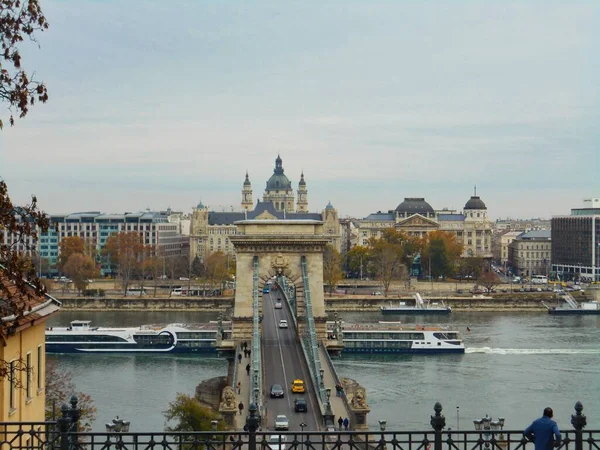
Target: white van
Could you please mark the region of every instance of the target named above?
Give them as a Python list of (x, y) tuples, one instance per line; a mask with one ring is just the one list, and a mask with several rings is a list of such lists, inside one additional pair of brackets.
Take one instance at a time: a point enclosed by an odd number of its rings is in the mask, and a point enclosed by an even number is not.
[(533, 275), (531, 278), (532, 285), (533, 284), (547, 284), (548, 282), (548, 277), (543, 275)]
[(144, 290), (137, 288), (131, 288), (133, 289), (128, 289), (126, 293), (126, 296), (142, 296), (147, 295), (145, 291), (146, 290)]

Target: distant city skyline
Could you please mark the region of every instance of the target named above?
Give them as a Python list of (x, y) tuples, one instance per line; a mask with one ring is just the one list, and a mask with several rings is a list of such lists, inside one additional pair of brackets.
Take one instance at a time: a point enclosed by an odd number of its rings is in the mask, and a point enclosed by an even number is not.
[(25, 68), (49, 85), (49, 103), (32, 107), (27, 117), (0, 132), (0, 176), (7, 181), (14, 203), (24, 203), (35, 193), (41, 208), (51, 214), (90, 210), (109, 212), (172, 209), (188, 212), (198, 203), (240, 209), (242, 183), (248, 169), (256, 200), (261, 197), (278, 152), (295, 191), (303, 169), (307, 184), (309, 211), (321, 211), (330, 200), (341, 216), (364, 217), (372, 212), (392, 210), (406, 197), (423, 197), (436, 209), (462, 209), (477, 184), (477, 192), (486, 203), (491, 218), (549, 218), (582, 206), (583, 198), (600, 197), (600, 134), (599, 45), (600, 3), (585, 1), (559, 2), (421, 2), (266, 3), (262, 2), (166, 3), (79, 2), (70, 0), (42, 2), (51, 29), (37, 36), (41, 48), (26, 43), (22, 51)]

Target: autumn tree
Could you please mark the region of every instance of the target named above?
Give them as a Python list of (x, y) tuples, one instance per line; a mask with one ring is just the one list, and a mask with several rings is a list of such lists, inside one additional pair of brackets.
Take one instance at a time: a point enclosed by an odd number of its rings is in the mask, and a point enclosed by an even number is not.
[(203, 405), (195, 398), (183, 393), (178, 393), (175, 400), (169, 403), (168, 409), (162, 413), (168, 422), (174, 423), (165, 427), (165, 431), (172, 432), (212, 431), (212, 421), (218, 421), (217, 430), (222, 431), (226, 429), (226, 425), (219, 414), (209, 407)]
[(207, 280), (212, 284), (219, 284), (228, 279), (227, 258), (225, 254), (221, 251), (217, 251), (209, 254), (205, 259), (205, 272)]
[(151, 276), (153, 281), (153, 296), (156, 297), (157, 286), (159, 278), (163, 275), (163, 271), (165, 270), (165, 263), (163, 259), (155, 255), (151, 255), (150, 257), (144, 260), (143, 265), (144, 268), (143, 271)]
[(70, 278), (80, 294), (83, 290), (87, 288), (88, 282), (89, 279), (97, 277), (99, 273), (95, 262), (92, 258), (81, 253), (73, 253), (63, 267), (63, 272)]
[(495, 287), (502, 283), (500, 279), (493, 271), (489, 270), (483, 272), (480, 276), (477, 283), (484, 287), (488, 293), (492, 291)]
[[(31, 301), (45, 294), (45, 288), (37, 276), (34, 264), (30, 258), (24, 258), (23, 254), (31, 254), (35, 249), (39, 233), (47, 233), (50, 223), (48, 217), (37, 208), (37, 198), (33, 195), (30, 203), (24, 206), (15, 206), (11, 201), (6, 183), (0, 177), (0, 232), (14, 237), (10, 242), (0, 241), (0, 296), (2, 300), (2, 317), (13, 317), (15, 319), (0, 321), (0, 340), (4, 341), (9, 336), (13, 334), (20, 320), (29, 307)], [(36, 42), (35, 33), (47, 29), (48, 24), (37, 0), (1, 0), (0, 19), (0, 41), (2, 48), (0, 55), (0, 101), (4, 103), (10, 113), (9, 124), (14, 125), (14, 114), (23, 119), (36, 101), (46, 102), (48, 98), (46, 86), (41, 82), (35, 80), (24, 71), (19, 46), (25, 39)], [(9, 363), (0, 359), (0, 378), (7, 377)], [(0, 117), (0, 130), (4, 123)]]
[(461, 281), (468, 278), (477, 279), (479, 276), (483, 263), (483, 259), (478, 257), (469, 257), (465, 258), (461, 258), (457, 263), (455, 267), (455, 276)]
[(135, 274), (140, 272), (144, 247), (140, 234), (136, 232), (120, 232), (109, 237), (104, 247), (103, 252), (112, 266), (116, 267), (121, 278), (125, 295), (132, 279)]
[(67, 263), (70, 258), (73, 254), (84, 254), (85, 250), (85, 243), (83, 239), (77, 236), (70, 236), (62, 239), (59, 244), (59, 254), (57, 263), (60, 270), (64, 272), (64, 267)]
[[(14, 236), (12, 240), (0, 240), (0, 297), (2, 301), (0, 307), (1, 317), (13, 317), (13, 320), (6, 320), (0, 321), (0, 340), (4, 342), (9, 336), (13, 335), (20, 321), (32, 302), (45, 294), (46, 290), (41, 281), (37, 276), (36, 268), (31, 258), (24, 256), (34, 252), (39, 233), (48, 231), (49, 225), (49, 219), (45, 214), (37, 209), (37, 200), (34, 196), (29, 204), (21, 207), (14, 205), (9, 197), (7, 184), (0, 178), (0, 233), (4, 233)], [(10, 371), (10, 363), (0, 358), (0, 379), (5, 378)], [(25, 366), (18, 361), (16, 365), (20, 369)]]
[(400, 277), (404, 266), (404, 255), (402, 246), (397, 243), (390, 243), (382, 239), (370, 239), (370, 261), (378, 280), (382, 283), (384, 290), (384, 295), (387, 296), (389, 289), (392, 280)]
[(346, 253), (345, 257), (347, 269), (355, 276), (360, 276), (363, 274), (363, 270), (367, 267), (370, 256), (370, 251), (369, 247), (365, 246), (355, 246)]
[(342, 280), (341, 261), (341, 257), (339, 252), (332, 245), (328, 244), (324, 249), (323, 256), (323, 275), (324, 281), (328, 286), (330, 297), (341, 278)]
[[(46, 30), (49, 26), (39, 4), (39, 0), (1, 0), (0, 17), (0, 41), (2, 48), (0, 55), (0, 100), (6, 104), (10, 113), (9, 124), (14, 125), (16, 115), (21, 118), (25, 117), (29, 111), (29, 107), (37, 102), (45, 103), (48, 99), (47, 89), (44, 83), (36, 80), (30, 75), (25, 72), (19, 46), (25, 39), (36, 42), (35, 32)], [(3, 122), (0, 118), (0, 130), (3, 126)]]
[(191, 272), (192, 276), (197, 277), (203, 277), (204, 275), (205, 270), (204, 265), (200, 257), (196, 256), (192, 261), (191, 268)]
[(433, 278), (441, 277), (445, 278), (454, 274), (462, 253), (463, 247), (457, 240), (454, 233), (439, 231), (433, 231), (424, 239), (421, 256), (421, 264), (426, 265)]
[(53, 420), (60, 411), (61, 404), (69, 401), (74, 394), (78, 400), (78, 405), (81, 409), (81, 414), (79, 424), (79, 431), (84, 432), (90, 432), (92, 428), (92, 424), (96, 418), (97, 410), (92, 399), (89, 395), (76, 391), (76, 387), (73, 381), (71, 372), (65, 369), (60, 367), (58, 362), (47, 358), (45, 370), (45, 414), (46, 420)]

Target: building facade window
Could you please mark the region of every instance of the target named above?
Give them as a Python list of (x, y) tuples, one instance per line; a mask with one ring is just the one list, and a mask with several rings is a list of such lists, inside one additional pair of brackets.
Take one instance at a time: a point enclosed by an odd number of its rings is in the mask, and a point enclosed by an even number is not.
[(43, 388), (43, 357), (42, 346), (40, 345), (37, 349), (37, 388), (40, 392)]
[(31, 391), (32, 379), (32, 356), (30, 352), (28, 352), (26, 356), (26, 395), (27, 399), (31, 399), (32, 397)]
[(12, 360), (9, 364), (9, 413), (15, 411), (16, 409), (16, 362)]

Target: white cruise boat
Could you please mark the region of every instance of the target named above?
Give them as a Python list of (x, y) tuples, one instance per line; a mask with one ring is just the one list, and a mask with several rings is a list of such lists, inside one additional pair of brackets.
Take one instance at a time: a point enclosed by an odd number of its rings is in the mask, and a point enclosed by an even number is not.
[[(173, 324), (162, 327), (149, 325), (133, 328), (123, 328), (91, 327), (91, 322), (86, 320), (73, 320), (68, 327), (51, 327), (46, 329), (46, 353), (53, 353), (199, 353), (216, 352), (215, 343), (217, 339), (218, 326), (216, 322), (195, 325)], [(222, 322), (225, 327), (224, 336), (231, 333), (231, 322)]]
[[(414, 325), (404, 325), (399, 322), (385, 322), (358, 324), (342, 323), (343, 352), (356, 353), (398, 353), (421, 354), (450, 353), (464, 353), (465, 349), (460, 333), (446, 328)], [(334, 328), (334, 322), (327, 322), (329, 339), (336, 339)]]

